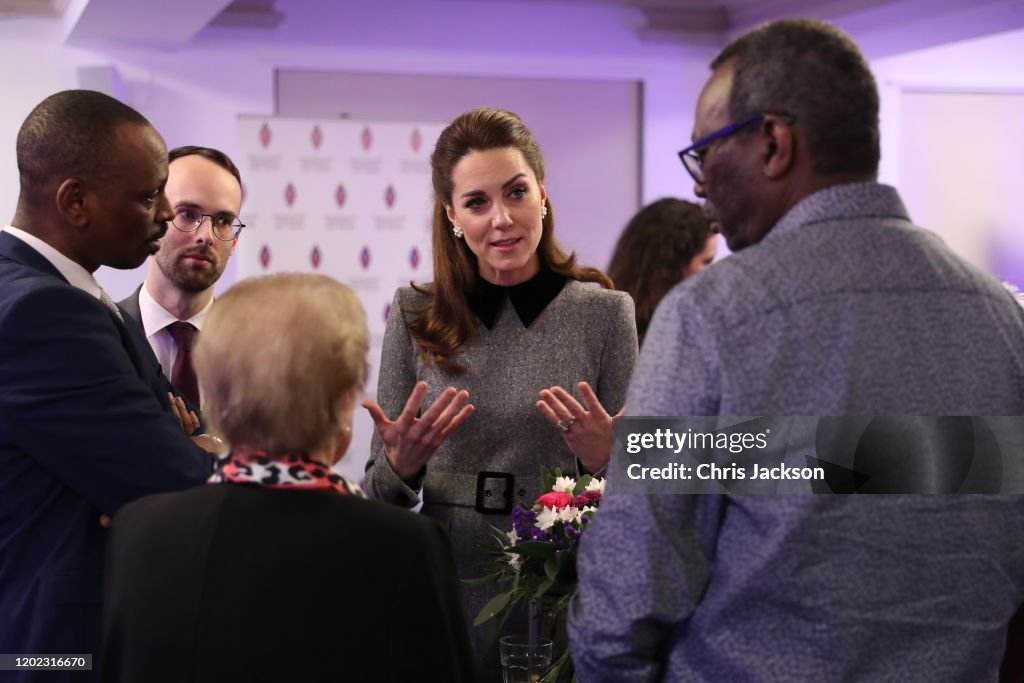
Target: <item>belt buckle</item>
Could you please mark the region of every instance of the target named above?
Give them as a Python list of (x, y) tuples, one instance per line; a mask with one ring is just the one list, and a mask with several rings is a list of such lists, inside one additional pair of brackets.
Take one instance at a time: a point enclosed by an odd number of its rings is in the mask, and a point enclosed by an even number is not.
[[(477, 512), (488, 514), (507, 514), (513, 509), (514, 475), (506, 472), (481, 471), (477, 473), (476, 494), (474, 508)], [(492, 490), (486, 483), (490, 480), (504, 480), (503, 502), (496, 508)], [(491, 504), (487, 503), (489, 498)]]

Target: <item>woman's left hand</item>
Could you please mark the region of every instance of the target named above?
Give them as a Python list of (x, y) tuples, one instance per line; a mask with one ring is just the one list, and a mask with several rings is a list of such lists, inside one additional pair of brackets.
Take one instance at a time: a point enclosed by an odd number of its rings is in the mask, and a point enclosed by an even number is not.
[(580, 382), (577, 386), (583, 401), (583, 406), (559, 385), (540, 391), (541, 400), (536, 403), (537, 407), (553, 427), (560, 429), (566, 443), (588, 473), (594, 473), (606, 466), (610, 458), (613, 441), (613, 420), (624, 414), (625, 406), (613, 417), (606, 412), (597, 396), (587, 382)]

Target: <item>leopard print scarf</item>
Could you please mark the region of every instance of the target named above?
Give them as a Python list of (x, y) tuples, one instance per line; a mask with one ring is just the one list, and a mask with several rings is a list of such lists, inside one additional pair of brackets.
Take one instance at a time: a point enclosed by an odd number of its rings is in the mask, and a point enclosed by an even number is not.
[(214, 474), (208, 479), (208, 483), (221, 483), (226, 482), (250, 484), (273, 488), (330, 489), (342, 494), (366, 497), (359, 486), (304, 454), (293, 454), (271, 457), (261, 450), (246, 450), (236, 449), (220, 460)]

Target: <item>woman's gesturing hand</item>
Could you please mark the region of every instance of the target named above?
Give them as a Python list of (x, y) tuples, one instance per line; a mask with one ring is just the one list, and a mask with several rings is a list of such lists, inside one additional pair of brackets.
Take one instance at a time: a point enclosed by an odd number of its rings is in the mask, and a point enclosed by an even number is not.
[(625, 406), (614, 418), (609, 415), (588, 383), (580, 382), (577, 386), (583, 401), (583, 406), (559, 385), (540, 391), (541, 400), (535, 404), (551, 425), (561, 430), (564, 440), (588, 473), (595, 473), (606, 465), (610, 458), (613, 441), (613, 419), (622, 416)]
[(417, 418), (429, 385), (421, 380), (413, 389), (400, 415), (393, 421), (389, 419), (376, 401), (364, 400), (361, 405), (368, 411), (374, 422), (377, 433), (383, 443), (385, 455), (394, 472), (404, 481), (412, 480), (420, 470), (434, 454), (444, 439), (467, 419), (474, 409), (468, 402), (469, 394), (466, 390), (458, 391), (453, 387), (449, 387)]

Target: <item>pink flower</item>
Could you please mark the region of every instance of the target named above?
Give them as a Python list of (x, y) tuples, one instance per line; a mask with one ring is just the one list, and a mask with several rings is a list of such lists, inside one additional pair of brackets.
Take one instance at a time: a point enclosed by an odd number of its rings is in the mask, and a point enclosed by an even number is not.
[(542, 495), (537, 499), (536, 504), (555, 510), (560, 510), (568, 506), (572, 503), (572, 496), (567, 493), (559, 491), (555, 491)]

